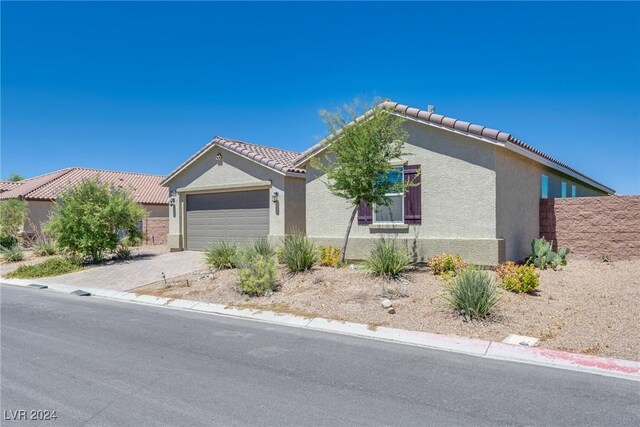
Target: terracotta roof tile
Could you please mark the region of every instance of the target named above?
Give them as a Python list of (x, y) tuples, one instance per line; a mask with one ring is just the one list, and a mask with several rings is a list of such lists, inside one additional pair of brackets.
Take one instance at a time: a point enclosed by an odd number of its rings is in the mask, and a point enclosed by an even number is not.
[(0, 192), (2, 192), (7, 191), (16, 187), (22, 184), (22, 182), (20, 181), (0, 181)]
[(122, 188), (131, 190), (135, 201), (142, 204), (168, 204), (168, 190), (160, 184), (164, 177), (159, 175), (154, 175), (83, 168), (68, 168), (21, 181), (20, 185), (0, 194), (0, 199), (21, 198), (28, 200), (54, 200), (65, 190), (83, 181), (96, 178), (103, 182)]
[(168, 175), (161, 183), (164, 185), (177, 174), (202, 155), (215, 146), (220, 146), (233, 151), (242, 156), (260, 163), (266, 167), (281, 173), (293, 172), (304, 174), (306, 169), (294, 167), (293, 163), (300, 155), (300, 153), (262, 145), (255, 144), (233, 139), (216, 136), (215, 138), (195, 153)]

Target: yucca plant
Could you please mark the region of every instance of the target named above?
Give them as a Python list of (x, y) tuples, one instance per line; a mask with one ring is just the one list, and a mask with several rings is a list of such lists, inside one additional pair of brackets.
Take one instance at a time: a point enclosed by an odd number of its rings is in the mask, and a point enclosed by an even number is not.
[(251, 242), (249, 247), (254, 253), (258, 255), (262, 255), (267, 257), (271, 257), (275, 256), (275, 249), (270, 243), (267, 239), (259, 239)]
[(205, 264), (214, 269), (223, 269), (234, 268), (236, 265), (237, 250), (237, 245), (233, 243), (228, 243), (224, 241), (220, 241), (212, 244), (204, 251)]
[(399, 247), (395, 240), (381, 238), (375, 242), (374, 246), (364, 263), (365, 270), (375, 275), (383, 276), (389, 278), (396, 278), (412, 265), (412, 260), (407, 250)]
[(24, 259), (24, 254), (23, 250), (21, 246), (16, 244), (10, 247), (0, 247), (0, 255), (5, 261), (10, 262), (15, 262), (20, 261)]
[(478, 270), (474, 267), (468, 267), (456, 275), (447, 286), (445, 298), (451, 307), (468, 316), (472, 319), (477, 318), (482, 318), (488, 316), (496, 306), (501, 297), (500, 291), (487, 272)]
[(278, 259), (292, 272), (299, 272), (311, 269), (318, 259), (318, 252), (316, 247), (302, 232), (295, 232), (284, 237), (282, 248), (278, 252)]
[(42, 256), (55, 255), (57, 252), (57, 247), (55, 241), (50, 238), (44, 237), (36, 240), (36, 241), (31, 248), (34, 254), (38, 256)]
[(121, 260), (128, 260), (132, 258), (132, 252), (129, 246), (125, 245), (126, 244), (122, 244), (116, 249), (115, 253), (116, 257)]

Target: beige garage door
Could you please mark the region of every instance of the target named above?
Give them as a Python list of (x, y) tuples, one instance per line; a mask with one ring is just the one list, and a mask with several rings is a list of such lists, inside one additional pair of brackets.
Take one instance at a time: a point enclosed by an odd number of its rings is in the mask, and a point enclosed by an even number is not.
[(222, 240), (241, 244), (253, 240), (267, 237), (269, 233), (269, 190), (255, 190), (234, 192), (187, 195), (186, 220), (187, 250), (203, 250), (213, 242)]

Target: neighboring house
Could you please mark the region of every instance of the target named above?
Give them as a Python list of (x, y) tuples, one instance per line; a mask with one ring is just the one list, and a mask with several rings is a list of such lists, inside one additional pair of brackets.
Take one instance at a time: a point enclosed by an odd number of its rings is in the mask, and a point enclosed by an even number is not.
[[(614, 190), (596, 181), (504, 132), (385, 100), (384, 105), (407, 119), (405, 126), (409, 134), (405, 155), (391, 179), (419, 179), (420, 185), (410, 189), (407, 194), (390, 195), (394, 203), (390, 207), (372, 208), (360, 205), (357, 222), (352, 229), (347, 254), (349, 258), (364, 258), (374, 239), (385, 236), (399, 239), (421, 260), (441, 252), (458, 253), (471, 262), (489, 265), (508, 260), (521, 260), (529, 254), (531, 239), (539, 236), (539, 198), (580, 197), (614, 194)], [(169, 245), (173, 248), (202, 249), (211, 241), (223, 239), (241, 242), (261, 237), (276, 238), (293, 229), (302, 229), (319, 244), (340, 245), (352, 210), (346, 201), (331, 194), (324, 184), (322, 174), (309, 165), (313, 157), (322, 156), (329, 141), (322, 141), (301, 154), (217, 137), (167, 177), (163, 184), (169, 186), (174, 203), (170, 215)]]
[(163, 176), (82, 168), (67, 168), (17, 182), (0, 181), (0, 200), (16, 198), (26, 200), (28, 207), (28, 215), (22, 231), (28, 236), (32, 236), (37, 233), (42, 225), (47, 222), (54, 201), (65, 191), (83, 181), (96, 178), (117, 187), (130, 190), (135, 201), (139, 203), (149, 212), (149, 216), (142, 223), (142, 230), (147, 236), (147, 244), (165, 244), (168, 231), (168, 193), (166, 188), (160, 185)]

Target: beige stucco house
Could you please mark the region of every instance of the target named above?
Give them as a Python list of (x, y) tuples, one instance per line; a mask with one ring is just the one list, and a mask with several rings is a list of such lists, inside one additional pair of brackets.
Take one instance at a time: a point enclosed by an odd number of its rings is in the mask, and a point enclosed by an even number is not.
[(146, 244), (165, 244), (168, 231), (168, 190), (160, 184), (164, 176), (84, 168), (67, 168), (17, 182), (0, 181), (0, 200), (15, 199), (21, 199), (27, 202), (27, 217), (23, 226), (23, 234), (28, 237), (37, 234), (43, 224), (47, 222), (54, 202), (64, 191), (85, 180), (97, 178), (114, 186), (130, 190), (134, 200), (142, 205), (148, 211), (148, 216), (140, 226), (146, 237)]
[[(596, 181), (504, 132), (385, 100), (382, 105), (407, 119), (405, 123), (409, 138), (406, 149), (408, 153), (397, 166), (397, 179), (419, 179), (420, 185), (412, 188), (407, 195), (393, 195), (394, 202), (390, 208), (360, 207), (357, 224), (352, 228), (347, 257), (358, 259), (364, 257), (374, 240), (382, 236), (396, 238), (421, 260), (441, 252), (458, 253), (471, 262), (489, 266), (508, 259), (519, 260), (528, 255), (531, 239), (539, 236), (539, 199), (549, 197), (582, 197), (613, 194), (614, 190)], [(324, 156), (329, 140), (322, 141), (301, 154), (217, 137), (169, 175), (163, 184), (169, 186), (171, 195), (169, 244), (172, 248), (202, 249), (213, 240), (223, 239), (241, 242), (261, 237), (277, 238), (294, 229), (303, 230), (319, 244), (339, 245), (353, 208), (327, 190), (322, 173), (310, 166), (310, 159)]]

